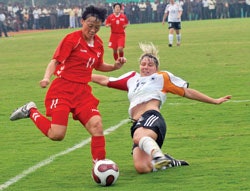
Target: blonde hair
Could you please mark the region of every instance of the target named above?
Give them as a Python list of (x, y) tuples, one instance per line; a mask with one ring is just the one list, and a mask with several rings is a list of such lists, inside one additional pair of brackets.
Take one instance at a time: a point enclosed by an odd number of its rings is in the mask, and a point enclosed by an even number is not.
[(158, 53), (159, 51), (157, 47), (151, 42), (149, 43), (139, 43), (139, 46), (140, 48), (143, 52), (139, 59), (140, 63), (141, 61), (144, 57), (148, 57), (152, 59), (153, 59), (153, 61), (156, 65), (158, 67), (160, 63), (159, 62), (159, 57)]

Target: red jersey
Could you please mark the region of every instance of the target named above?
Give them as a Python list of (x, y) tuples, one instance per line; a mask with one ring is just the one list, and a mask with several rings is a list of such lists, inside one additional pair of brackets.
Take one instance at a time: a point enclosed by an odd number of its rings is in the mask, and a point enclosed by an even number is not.
[(103, 55), (104, 53), (103, 42), (96, 34), (94, 38), (94, 42), (93, 46), (87, 44), (87, 43), (83, 38), (81, 30), (70, 33), (60, 42), (53, 56), (53, 59), (56, 59), (59, 63), (56, 69), (54, 74), (59, 77), (71, 81), (81, 83), (87, 83), (91, 81), (91, 77), (92, 71), (95, 68), (99, 65), (103, 63)]
[(127, 15), (120, 13), (117, 17), (114, 13), (112, 14), (111, 14), (107, 17), (105, 25), (110, 24), (111, 29), (111, 33), (114, 33), (121, 34), (125, 33), (124, 26), (128, 24), (128, 20), (126, 16)]

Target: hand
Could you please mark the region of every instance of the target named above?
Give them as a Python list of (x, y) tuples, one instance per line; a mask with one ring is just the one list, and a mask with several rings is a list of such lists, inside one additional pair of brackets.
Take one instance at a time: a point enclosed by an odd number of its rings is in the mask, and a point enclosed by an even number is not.
[(114, 67), (115, 69), (119, 69), (124, 65), (122, 64), (126, 63), (126, 61), (127, 61), (125, 57), (119, 57), (115, 62)]
[(45, 88), (49, 85), (50, 81), (51, 80), (44, 78), (46, 79), (42, 79), (39, 83), (40, 83), (40, 87), (43, 88)]
[(229, 95), (216, 99), (216, 104), (220, 104), (227, 101), (231, 99), (232, 96), (230, 95)]

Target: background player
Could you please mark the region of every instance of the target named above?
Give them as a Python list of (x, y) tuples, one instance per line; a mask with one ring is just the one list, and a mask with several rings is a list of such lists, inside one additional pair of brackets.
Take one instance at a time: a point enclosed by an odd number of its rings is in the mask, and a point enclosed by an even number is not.
[(119, 3), (115, 3), (113, 6), (113, 13), (108, 16), (105, 23), (106, 27), (110, 27), (111, 28), (111, 32), (109, 42), (109, 47), (113, 49), (113, 54), (114, 60), (116, 60), (120, 57), (124, 57), (124, 51), (126, 38), (125, 29), (129, 23), (129, 22), (125, 14), (122, 13), (122, 5)]
[(174, 38), (174, 30), (176, 33), (177, 46), (180, 46), (181, 42), (181, 32), (180, 34), (181, 26), (181, 18), (182, 12), (183, 10), (181, 5), (173, 0), (170, 0), (170, 3), (166, 6), (163, 17), (162, 22), (163, 26), (165, 23), (165, 21), (168, 16), (168, 25), (169, 33), (168, 37), (169, 41), (169, 47), (172, 47)]

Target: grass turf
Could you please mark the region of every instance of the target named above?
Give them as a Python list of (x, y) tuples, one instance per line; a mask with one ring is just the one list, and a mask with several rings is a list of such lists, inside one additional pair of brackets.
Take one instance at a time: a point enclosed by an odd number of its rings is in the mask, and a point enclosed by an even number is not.
[[(0, 190), (12, 191), (43, 190), (51, 191), (60, 190), (113, 190), (117, 191), (132, 190), (138, 191), (145, 190), (181, 190), (185, 191), (216, 190), (249, 190), (250, 184), (248, 180), (250, 176), (248, 162), (250, 157), (249, 148), (250, 144), (249, 139), (249, 118), (250, 114), (249, 103), (250, 42), (249, 38), (250, 24), (250, 19), (227, 19), (221, 20), (182, 22), (182, 47), (168, 47), (168, 40), (167, 25), (163, 26), (159, 23), (135, 25), (130, 25), (127, 29), (127, 41), (125, 51), (125, 55), (129, 62), (120, 70), (112, 72), (108, 75), (117, 76), (131, 70), (138, 70), (138, 59), (141, 53), (138, 46), (138, 42), (152, 42), (160, 48), (160, 68), (171, 72), (190, 82), (190, 87), (197, 89), (213, 97), (218, 97), (230, 94), (234, 97), (231, 101), (218, 106), (196, 102), (172, 95), (168, 95), (167, 103), (163, 106), (162, 111), (168, 125), (168, 131), (163, 150), (180, 159), (184, 159), (191, 163), (189, 167), (172, 168), (165, 171), (143, 175), (138, 175), (134, 170), (130, 153), (131, 149), (131, 141), (129, 129), (131, 124), (126, 124), (110, 134), (106, 136), (107, 144), (107, 157), (117, 162), (120, 168), (120, 177), (114, 186), (101, 188), (94, 183), (90, 175), (91, 163), (89, 144), (68, 154), (55, 158), (53, 162), (38, 169), (6, 188), (1, 188), (7, 181), (40, 162), (77, 144), (89, 136), (79, 122), (70, 120), (67, 134), (63, 142), (54, 142), (49, 140), (38, 131), (30, 120), (22, 120), (14, 122), (9, 121), (9, 115), (13, 109), (31, 100), (36, 102), (40, 111), (44, 113), (43, 102), (46, 90), (39, 88), (38, 83), (43, 76), (46, 67), (57, 45), (63, 36), (71, 31), (70, 29), (26, 34), (18, 34), (11, 38), (2, 38), (0, 42), (1, 89), (0, 94), (1, 109), (0, 114), (0, 153)], [(128, 118), (127, 110), (128, 104), (126, 93), (92, 84), (94, 93), (100, 100), (100, 110), (102, 114), (105, 129), (118, 123), (122, 120)], [(105, 44), (105, 61), (113, 64), (112, 51), (106, 47), (109, 36), (109, 29), (103, 27), (99, 33)]]

